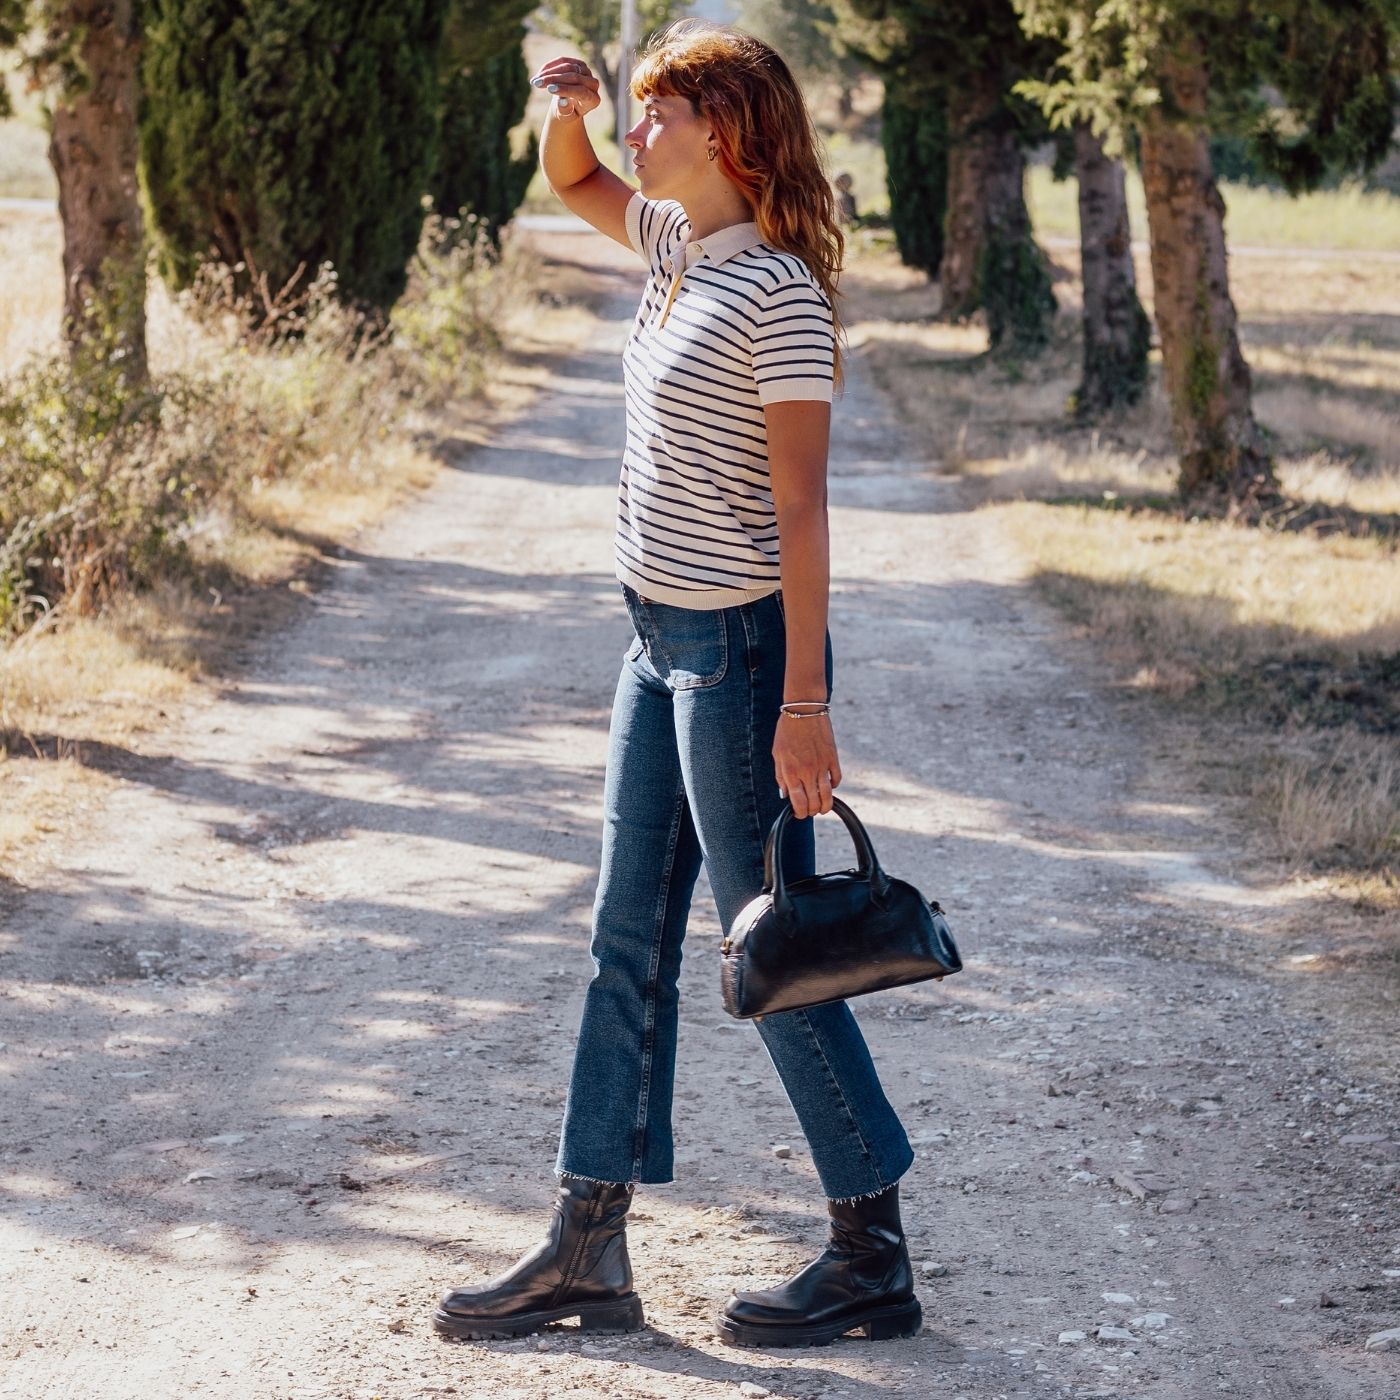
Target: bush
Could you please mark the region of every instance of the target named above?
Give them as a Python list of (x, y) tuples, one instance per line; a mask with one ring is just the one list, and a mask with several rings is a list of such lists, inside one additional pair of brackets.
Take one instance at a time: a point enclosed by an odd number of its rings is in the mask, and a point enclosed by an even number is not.
[(64, 359), (37, 362), (0, 388), (0, 630), (17, 631), (62, 601), (79, 613), (97, 611), (118, 591), (139, 586), (154, 575), (181, 566), (185, 554), (183, 533), (199, 505), (210, 496), (217, 479), (216, 459), (198, 426), (208, 420), (206, 389), (197, 383), (173, 377), (158, 389), (132, 393), (117, 374), (75, 373)]
[(491, 356), (501, 348), (500, 320), (513, 291), (513, 277), (501, 273), (489, 219), (470, 215), (460, 219), (430, 215), (410, 268), (408, 289), (390, 317), (390, 340), (398, 374), (413, 399), (432, 408), (458, 392), (481, 393)]
[(96, 356), (77, 369), (62, 357), (35, 360), (0, 386), (0, 634), (21, 631), (55, 608), (94, 614), (119, 594), (219, 564), (217, 531), (229, 522), (265, 526), (258, 495), (271, 483), (337, 472), (337, 480), (374, 478), (380, 452), (391, 437), (405, 431), (406, 410), (438, 408), (456, 396), (481, 394), (489, 360), (503, 346), (499, 320), (532, 281), (513, 245), (498, 257), (484, 229), (429, 215), (408, 272), (408, 289), (388, 322), (349, 309), (339, 298), (335, 271), (324, 265), (309, 284), (260, 298), (266, 313), (258, 330), (247, 335), (247, 296), (236, 269), (207, 263), (179, 299), (184, 313), (207, 332), (208, 349), (195, 368), (155, 375), (146, 389), (130, 389), (113, 363)]

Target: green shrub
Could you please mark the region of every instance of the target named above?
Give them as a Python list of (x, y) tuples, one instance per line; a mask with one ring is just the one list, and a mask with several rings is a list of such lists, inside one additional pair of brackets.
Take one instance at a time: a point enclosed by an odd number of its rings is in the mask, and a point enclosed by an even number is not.
[(281, 299), (251, 335), (244, 331), (249, 309), (236, 270), (213, 261), (200, 268), (178, 300), (187, 317), (206, 329), (207, 349), (182, 371), (158, 374), (145, 389), (132, 389), (120, 373), (120, 361), (95, 354), (77, 368), (62, 355), (34, 360), (0, 385), (0, 635), (21, 631), (51, 609), (96, 613), (119, 594), (144, 589), (160, 578), (202, 572), (218, 555), (207, 543), (223, 522), (256, 521), (259, 492), (271, 482), (312, 478), (324, 470), (372, 481), (383, 444), (405, 429), (405, 409), (428, 410), (481, 393), (490, 360), (503, 346), (500, 323), (512, 299), (528, 293), (527, 257), (509, 243), (500, 255), (477, 220), (445, 220), (429, 215), (407, 275), (407, 290), (387, 322), (344, 305), (333, 269), (326, 265), (300, 290)]
[(389, 335), (398, 372), (412, 398), (432, 408), (458, 393), (481, 393), (491, 356), (501, 348), (500, 318), (513, 292), (512, 278), (500, 267), (488, 220), (469, 215), (461, 219), (433, 216), (425, 223), (424, 234), (409, 270), (408, 290), (392, 312)]
[(205, 417), (201, 385), (174, 377), (158, 390), (130, 392), (116, 373), (75, 372), (62, 357), (33, 363), (0, 388), (0, 630), (17, 631), (60, 602), (79, 612), (97, 612), (116, 592), (139, 586), (157, 573), (180, 567), (184, 556), (183, 533), (197, 504), (209, 494), (216, 475), (214, 462), (200, 450), (194, 426)]

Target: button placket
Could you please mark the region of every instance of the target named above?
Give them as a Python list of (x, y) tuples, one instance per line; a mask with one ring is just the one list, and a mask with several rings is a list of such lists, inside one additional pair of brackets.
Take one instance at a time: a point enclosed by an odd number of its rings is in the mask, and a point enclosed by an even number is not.
[(697, 243), (684, 245), (679, 254), (679, 267), (675, 265), (676, 261), (674, 255), (671, 261), (674, 274), (671, 286), (656, 325), (657, 329), (664, 325), (670, 310), (674, 303), (690, 261), (689, 253), (692, 246), (698, 255), (703, 255), (703, 246)]

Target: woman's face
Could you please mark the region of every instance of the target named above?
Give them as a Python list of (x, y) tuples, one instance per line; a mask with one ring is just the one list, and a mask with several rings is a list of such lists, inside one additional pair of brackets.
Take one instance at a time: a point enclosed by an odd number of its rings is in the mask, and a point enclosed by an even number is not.
[(640, 119), (626, 135), (626, 144), (634, 153), (634, 163), (641, 191), (646, 198), (678, 198), (707, 178), (712, 167), (706, 155), (710, 125), (693, 111), (688, 98), (674, 95), (647, 96)]

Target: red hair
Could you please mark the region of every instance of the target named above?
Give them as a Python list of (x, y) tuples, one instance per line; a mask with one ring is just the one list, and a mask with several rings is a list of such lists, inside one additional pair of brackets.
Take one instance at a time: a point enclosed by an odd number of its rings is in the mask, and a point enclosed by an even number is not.
[(630, 93), (640, 101), (652, 95), (687, 97), (695, 114), (713, 126), (721, 172), (737, 186), (754, 211), (754, 220), (765, 243), (802, 259), (832, 306), (835, 333), (834, 372), (836, 386), (842, 384), (842, 321), (836, 308), (845, 241), (836, 216), (835, 198), (825, 171), (821, 144), (800, 90), (784, 60), (769, 44), (732, 26), (687, 17), (656, 33), (647, 44), (630, 79)]

